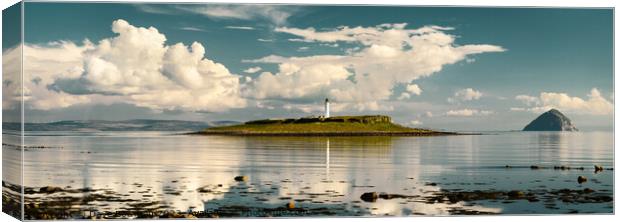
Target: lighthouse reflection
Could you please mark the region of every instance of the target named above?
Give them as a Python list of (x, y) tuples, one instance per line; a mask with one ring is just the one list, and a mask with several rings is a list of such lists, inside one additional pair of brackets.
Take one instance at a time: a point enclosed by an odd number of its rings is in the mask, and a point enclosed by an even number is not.
[(326, 162), (325, 166), (326, 172), (326, 178), (329, 179), (330, 167), (330, 140), (328, 137), (326, 140)]

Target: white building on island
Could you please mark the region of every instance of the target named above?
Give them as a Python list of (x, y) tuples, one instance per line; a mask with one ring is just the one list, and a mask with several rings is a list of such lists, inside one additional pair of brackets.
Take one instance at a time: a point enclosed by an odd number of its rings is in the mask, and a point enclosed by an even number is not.
[(324, 106), (325, 112), (324, 118), (329, 118), (330, 116), (330, 104), (328, 98), (326, 98), (324, 104), (325, 102)]

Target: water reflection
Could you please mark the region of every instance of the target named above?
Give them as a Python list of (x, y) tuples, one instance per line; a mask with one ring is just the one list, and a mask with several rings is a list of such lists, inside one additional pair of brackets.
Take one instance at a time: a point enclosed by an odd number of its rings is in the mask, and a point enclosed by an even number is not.
[[(2, 178), (3, 182), (2, 197), (2, 206), (3, 212), (16, 218), (21, 219), (22, 217), (22, 210), (21, 205), (23, 201), (23, 196), (21, 191), (22, 177), (22, 154), (23, 150), (21, 138), (21, 132), (12, 131), (7, 129), (3, 129), (2, 140)], [(2, 117), (7, 119), (7, 116)]]
[[(504, 165), (523, 166), (546, 164), (589, 165), (595, 163), (612, 166), (612, 133), (545, 134), (523, 133), (435, 137), (256, 137), (192, 136), (144, 133), (110, 133), (91, 137), (66, 135), (27, 137), (27, 144), (57, 146), (63, 149), (42, 149), (27, 152), (25, 164), (25, 182), (28, 187), (56, 186), (66, 189), (92, 188), (97, 191), (79, 194), (82, 200), (89, 200), (94, 193), (111, 197), (100, 202), (81, 205), (83, 209), (97, 208), (100, 212), (131, 208), (128, 203), (148, 205), (154, 209), (222, 211), (221, 216), (236, 216), (226, 210), (239, 211), (239, 205), (259, 211), (256, 216), (280, 214), (288, 215), (305, 212), (312, 215), (381, 215), (444, 214), (468, 212), (507, 213), (562, 213), (565, 209), (547, 209), (541, 204), (515, 205), (499, 202), (486, 202), (428, 203), (425, 198), (445, 189), (479, 190), (488, 189), (506, 190), (548, 189), (582, 189), (609, 190), (613, 184), (611, 171), (586, 176), (599, 182), (576, 184), (573, 179), (584, 172), (572, 171), (556, 172), (552, 170), (533, 171), (528, 168), (505, 169)], [(360, 196), (367, 192), (373, 192), (403, 195), (407, 198), (379, 199), (375, 202), (362, 202)], [(54, 193), (44, 196), (50, 198), (79, 193), (63, 194)], [(233, 180), (237, 176), (247, 176), (247, 181), (241, 182)], [(294, 201), (295, 207), (291, 209), (286, 205)], [(570, 206), (579, 209), (582, 205)]]
[(329, 138), (326, 138), (326, 167), (325, 165), (326, 171), (326, 176), (329, 181), (329, 176), (330, 160), (330, 143)]

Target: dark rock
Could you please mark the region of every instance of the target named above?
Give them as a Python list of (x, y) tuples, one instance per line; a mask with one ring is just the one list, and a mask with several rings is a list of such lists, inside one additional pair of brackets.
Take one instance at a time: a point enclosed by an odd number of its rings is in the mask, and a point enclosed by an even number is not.
[(540, 167), (536, 165), (533, 165), (529, 167), (534, 170), (535, 169), (540, 169)]
[(589, 188), (586, 188), (582, 191), (585, 193), (590, 193), (594, 192), (594, 190)]
[(208, 187), (201, 187), (197, 189), (198, 192), (203, 193), (208, 193), (212, 192), (212, 190), (207, 188)]
[(236, 176), (234, 179), (235, 181), (242, 182), (246, 181), (250, 178), (247, 176)]
[(578, 131), (578, 129), (571, 123), (570, 119), (565, 116), (559, 111), (555, 109), (552, 109), (542, 114), (535, 119), (526, 126), (524, 127), (523, 131)]
[(39, 190), (39, 192), (44, 193), (49, 193), (47, 194), (51, 193), (58, 192), (62, 191), (62, 188), (58, 187), (48, 186), (44, 186), (46, 187), (41, 187)]
[(25, 208), (30, 209), (35, 209), (39, 208), (39, 204), (37, 203), (29, 203), (25, 205)]
[(595, 171), (595, 173), (597, 173), (603, 171), (603, 167), (599, 165), (595, 165), (594, 167)]
[(85, 187), (83, 188), (77, 189), (78, 191), (84, 193), (88, 192), (92, 192), (95, 191), (95, 190), (89, 187)]
[(368, 202), (375, 202), (376, 200), (379, 196), (376, 192), (366, 192), (368, 193), (363, 193), (360, 197), (363, 201)]
[(399, 194), (392, 194), (382, 193), (378, 196), (383, 199), (388, 199), (403, 198), (407, 198), (410, 196)]
[(530, 202), (539, 202), (540, 200), (535, 197), (529, 197), (526, 199)]
[(295, 203), (292, 199), (291, 201), (288, 201), (290, 202), (286, 204), (286, 207), (289, 209), (294, 209), (295, 207)]
[(525, 195), (524, 192), (516, 190), (512, 190), (514, 191), (510, 191), (506, 194), (510, 197), (513, 198), (523, 197)]
[(380, 195), (379, 193), (379, 198), (383, 199), (387, 199), (402, 198), (408, 198), (408, 196), (400, 194), (395, 194), (381, 193)]
[(587, 178), (583, 176), (579, 176), (577, 179), (577, 182), (580, 184), (586, 182), (587, 182)]

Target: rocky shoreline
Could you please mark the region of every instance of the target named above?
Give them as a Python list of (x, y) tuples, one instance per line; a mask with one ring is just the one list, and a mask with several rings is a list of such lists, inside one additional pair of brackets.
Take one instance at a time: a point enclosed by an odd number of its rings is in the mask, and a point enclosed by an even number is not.
[[(230, 217), (286, 217), (309, 216), (390, 216), (375, 213), (374, 203), (388, 201), (406, 205), (413, 204), (431, 205), (452, 215), (500, 214), (501, 211), (489, 210), (494, 206), (521, 203), (532, 204), (556, 212), (563, 210), (567, 213), (613, 213), (613, 189), (591, 187), (599, 182), (594, 179), (590, 181), (575, 177), (574, 183), (580, 185), (570, 188), (545, 188), (541, 187), (518, 189), (456, 189), (451, 184), (438, 181), (419, 181), (414, 178), (405, 178), (414, 186), (395, 193), (385, 192), (374, 186), (362, 186), (352, 181), (342, 181), (322, 180), (314, 183), (340, 184), (350, 187), (351, 191), (343, 192), (328, 189), (323, 192), (311, 191), (312, 187), (304, 187), (294, 192), (282, 192), (281, 188), (285, 188), (289, 184), (303, 182), (286, 179), (279, 181), (255, 181), (245, 175), (231, 177), (229, 184), (208, 184), (195, 188), (180, 186), (163, 186), (163, 192), (157, 192), (151, 187), (139, 183), (125, 184), (133, 188), (127, 193), (121, 193), (111, 188), (96, 188), (84, 187), (80, 188), (48, 186), (36, 187), (23, 187), (25, 219), (124, 219), (147, 218), (207, 218)], [(171, 202), (167, 202), (165, 196), (180, 196), (183, 192), (197, 197), (216, 196), (220, 198), (203, 201), (204, 209), (192, 207), (186, 210), (177, 210)], [(3, 181), (3, 208), (11, 212), (19, 213), (21, 186)], [(546, 167), (533, 165), (531, 166), (505, 166), (506, 170), (515, 169), (530, 170), (534, 172), (542, 170), (573, 170), (584, 171), (584, 167)], [(595, 174), (614, 169), (596, 165), (593, 169)], [(423, 211), (412, 211), (406, 215), (417, 215), (436, 214)], [(578, 208), (583, 204), (596, 204), (598, 210), (592, 211), (593, 208)], [(169, 182), (175, 184), (185, 182), (174, 180)], [(355, 195), (355, 190), (364, 192)]]
[(440, 132), (436, 131), (432, 132), (375, 132), (377, 131), (369, 132), (302, 132), (260, 132), (238, 131), (201, 131), (197, 132), (188, 133), (188, 135), (213, 135), (236, 136), (301, 136), (324, 137), (336, 137), (359, 136), (437, 136), (460, 135), (478, 135), (476, 134), (470, 134), (451, 132)]
[(242, 124), (207, 128), (198, 132), (190, 133), (197, 135), (222, 135), (245, 136), (345, 136), (428, 136), (451, 135), (458, 135), (457, 133), (436, 131), (427, 129), (413, 128), (393, 123), (391, 117), (378, 115), (376, 116), (352, 116), (318, 117), (291, 118), (285, 119), (268, 119), (248, 121)]

